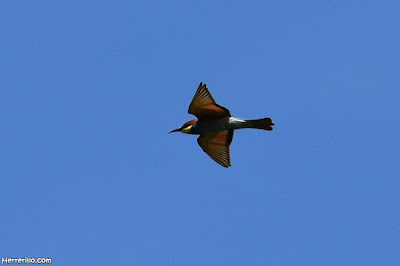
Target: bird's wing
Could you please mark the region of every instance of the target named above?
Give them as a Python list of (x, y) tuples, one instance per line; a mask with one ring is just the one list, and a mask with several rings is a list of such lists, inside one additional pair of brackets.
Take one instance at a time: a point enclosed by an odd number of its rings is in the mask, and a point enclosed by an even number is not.
[(231, 117), (230, 111), (226, 108), (217, 104), (205, 84), (200, 83), (199, 87), (194, 96), (187, 112), (194, 115), (200, 119), (210, 117)]
[(203, 150), (205, 152), (216, 162), (224, 167), (228, 167), (231, 166), (230, 159), (230, 145), (232, 141), (233, 137), (233, 129), (222, 131), (223, 132), (203, 134), (198, 138), (198, 143)]

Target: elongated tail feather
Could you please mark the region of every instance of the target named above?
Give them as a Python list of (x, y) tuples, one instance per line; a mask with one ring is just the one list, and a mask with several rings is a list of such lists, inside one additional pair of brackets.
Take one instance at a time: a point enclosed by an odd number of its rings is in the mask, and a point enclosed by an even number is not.
[(253, 128), (262, 129), (270, 131), (274, 128), (271, 127), (275, 125), (274, 124), (271, 119), (271, 118), (268, 117), (266, 118), (251, 120), (247, 120), (248, 123), (245, 124), (247, 124), (249, 128)]

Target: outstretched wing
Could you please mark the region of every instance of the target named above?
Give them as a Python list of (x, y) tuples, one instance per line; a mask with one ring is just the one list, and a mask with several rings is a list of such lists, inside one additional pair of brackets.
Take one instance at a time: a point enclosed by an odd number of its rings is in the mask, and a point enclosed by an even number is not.
[(211, 117), (231, 117), (230, 111), (226, 108), (217, 104), (205, 84), (200, 83), (199, 87), (194, 96), (188, 110), (189, 114), (193, 114), (199, 119)]
[(202, 134), (198, 139), (198, 143), (203, 150), (205, 152), (216, 162), (224, 167), (228, 167), (231, 166), (230, 159), (230, 145), (232, 141), (233, 137), (233, 130), (232, 129), (224, 131), (215, 133)]

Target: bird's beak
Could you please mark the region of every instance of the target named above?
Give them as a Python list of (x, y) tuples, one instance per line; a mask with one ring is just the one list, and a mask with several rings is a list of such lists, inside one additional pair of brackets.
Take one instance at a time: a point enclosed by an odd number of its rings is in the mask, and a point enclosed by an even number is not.
[(169, 133), (178, 132), (180, 131), (179, 127), (178, 129), (175, 129), (169, 132)]

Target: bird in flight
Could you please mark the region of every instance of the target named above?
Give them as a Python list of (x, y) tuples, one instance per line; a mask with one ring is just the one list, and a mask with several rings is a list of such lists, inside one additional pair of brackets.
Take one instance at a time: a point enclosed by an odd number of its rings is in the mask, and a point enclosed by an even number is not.
[(179, 132), (190, 134), (200, 135), (197, 140), (200, 147), (215, 161), (223, 167), (227, 167), (231, 166), (230, 155), (230, 147), (233, 137), (234, 130), (244, 128), (253, 128), (271, 131), (274, 124), (270, 117), (259, 119), (249, 120), (233, 117), (228, 109), (216, 103), (206, 85), (201, 82), (193, 98), (187, 113), (195, 115), (198, 118), (185, 123), (180, 127), (168, 133)]

